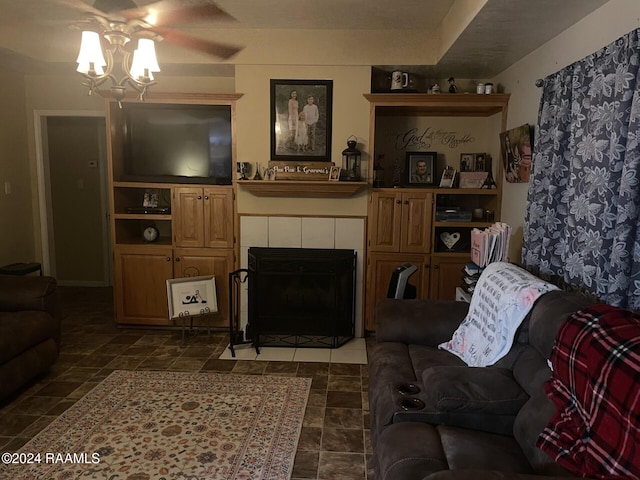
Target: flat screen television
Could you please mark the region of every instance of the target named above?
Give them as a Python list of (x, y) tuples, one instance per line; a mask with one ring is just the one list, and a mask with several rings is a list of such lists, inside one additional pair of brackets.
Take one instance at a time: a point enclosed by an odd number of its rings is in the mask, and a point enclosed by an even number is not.
[(124, 105), (124, 122), (123, 181), (147, 182), (223, 184), (232, 184), (232, 146), (231, 105), (137, 104)]

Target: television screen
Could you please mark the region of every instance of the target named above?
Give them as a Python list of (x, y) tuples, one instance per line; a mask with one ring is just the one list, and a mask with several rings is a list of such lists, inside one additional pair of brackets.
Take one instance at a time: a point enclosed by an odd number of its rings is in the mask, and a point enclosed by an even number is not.
[(150, 182), (231, 184), (232, 175), (232, 151), (231, 106), (226, 105), (129, 104), (125, 106), (124, 180)]

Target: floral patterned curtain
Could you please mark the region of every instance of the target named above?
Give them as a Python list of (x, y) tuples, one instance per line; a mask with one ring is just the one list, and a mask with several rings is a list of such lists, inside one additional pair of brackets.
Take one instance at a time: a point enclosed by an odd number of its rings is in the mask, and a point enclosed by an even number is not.
[(528, 270), (590, 292), (601, 301), (626, 308), (640, 309), (640, 29), (633, 31), (597, 52), (545, 78), (534, 142), (534, 163), (532, 179), (529, 187), (523, 246), (523, 264)]

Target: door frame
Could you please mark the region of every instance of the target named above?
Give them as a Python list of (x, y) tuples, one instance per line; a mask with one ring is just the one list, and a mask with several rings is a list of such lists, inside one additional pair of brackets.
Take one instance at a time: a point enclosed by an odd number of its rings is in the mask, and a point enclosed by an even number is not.
[[(34, 123), (38, 200), (40, 223), (40, 239), (43, 273), (55, 276), (55, 249), (50, 181), (49, 159), (46, 147), (48, 145), (46, 121), (48, 117), (101, 117), (106, 119), (105, 111), (83, 110), (34, 110)], [(98, 144), (100, 161), (99, 166), (101, 208), (103, 212), (101, 226), (105, 236), (103, 255), (103, 262), (104, 278), (97, 282), (91, 282), (91, 286), (110, 286), (112, 282), (111, 246), (109, 229), (107, 175), (106, 130), (100, 133), (104, 140)]]

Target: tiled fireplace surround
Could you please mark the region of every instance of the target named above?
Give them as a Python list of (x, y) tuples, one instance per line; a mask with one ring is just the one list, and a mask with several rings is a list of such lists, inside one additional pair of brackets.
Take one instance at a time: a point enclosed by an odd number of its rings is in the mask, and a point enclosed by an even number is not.
[[(357, 254), (355, 312), (355, 331), (356, 337), (363, 337), (362, 307), (364, 247), (366, 222), (365, 218), (349, 217), (289, 216), (240, 215), (240, 240), (241, 268), (247, 268), (248, 251), (250, 247), (347, 249), (355, 250)], [(248, 312), (247, 302), (248, 287), (246, 283), (241, 286), (241, 320), (243, 330), (247, 322)]]

